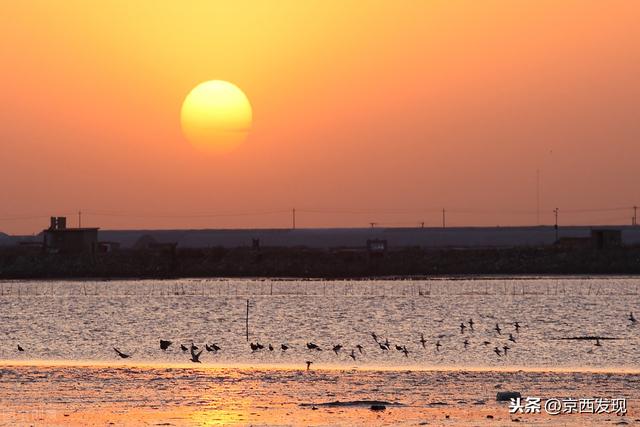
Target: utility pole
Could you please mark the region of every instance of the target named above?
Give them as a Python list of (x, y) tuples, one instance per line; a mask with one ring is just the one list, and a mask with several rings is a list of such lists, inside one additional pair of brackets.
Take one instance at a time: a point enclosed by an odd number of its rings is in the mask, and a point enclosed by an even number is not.
[(637, 226), (638, 225), (637, 220), (637, 206), (633, 206), (633, 211), (634, 211), (632, 219), (632, 224), (633, 226)]
[(557, 208), (555, 208), (553, 212), (554, 212), (555, 218), (555, 223), (554, 227), (555, 231), (555, 237), (556, 243), (558, 240), (558, 217), (559, 209)]
[(536, 170), (536, 217), (537, 225), (540, 225), (540, 172), (539, 168), (537, 169)]
[(442, 228), (446, 228), (446, 213), (444, 207), (442, 210)]
[(249, 342), (249, 309), (250, 303), (248, 299), (246, 302), (246, 324), (245, 322), (246, 330), (246, 341)]
[(377, 223), (373, 222), (370, 222), (371, 229), (374, 229)]
[(424, 221), (420, 223), (420, 225), (421, 227), (419, 228), (424, 228), (424, 223), (425, 225)]
[(296, 210), (294, 207), (292, 210), (292, 229), (296, 230)]
[(78, 213), (78, 228), (81, 228), (81, 210), (79, 210)]

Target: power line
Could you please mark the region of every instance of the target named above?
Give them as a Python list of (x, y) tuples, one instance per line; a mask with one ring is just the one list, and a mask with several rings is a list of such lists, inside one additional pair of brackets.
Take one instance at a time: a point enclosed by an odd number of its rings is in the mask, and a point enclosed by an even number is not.
[(435, 213), (440, 212), (440, 209), (435, 208), (433, 209), (398, 210), (380, 209), (354, 210), (326, 209), (296, 209), (299, 212), (314, 214), (333, 214), (356, 215), (386, 214), (393, 215), (407, 215), (419, 213)]
[[(27, 220), (44, 219), (48, 219), (53, 215), (9, 215), (4, 217), (0, 217), (0, 221), (16, 221)], [(58, 216), (69, 216), (73, 215), (73, 212), (63, 212), (58, 214)]]
[[(527, 210), (501, 209), (480, 209), (472, 205), (467, 208), (432, 208), (410, 209), (362, 209), (358, 210), (344, 209), (297, 208), (289, 209), (259, 210), (204, 212), (178, 212), (172, 213), (82, 210), (74, 212), (56, 212), (56, 216), (69, 216), (78, 215), (78, 226), (82, 227), (83, 215), (91, 217), (108, 217), (134, 219), (177, 219), (259, 217), (264, 217), (272, 215), (291, 215), (291, 228), (297, 228), (298, 213), (323, 216), (334, 215), (366, 215), (370, 217), (365, 221), (372, 222), (376, 225), (385, 224), (417, 224), (423, 227), (426, 219), (432, 224), (436, 223), (441, 215), (441, 224), (444, 229), (447, 225), (447, 214), (455, 216), (459, 215), (492, 216), (536, 215), (536, 221), (543, 212)], [(581, 222), (585, 220), (584, 216), (591, 214), (627, 212), (631, 215), (631, 225), (638, 225), (637, 216), (637, 205), (630, 206), (600, 207), (596, 208), (562, 209), (566, 224), (566, 218), (573, 218), (582, 217)], [(38, 220), (48, 218), (52, 215), (32, 214), (8, 214), (0, 217), (0, 222)], [(617, 221), (621, 218), (626, 219), (628, 225), (629, 216), (616, 215), (614, 220), (611, 215), (605, 220), (601, 215), (599, 221)], [(394, 221), (394, 217), (413, 216), (405, 221)], [(555, 209), (548, 213), (553, 213), (557, 221), (559, 209)], [(474, 222), (465, 220), (467, 226)], [(387, 221), (380, 217), (386, 217), (392, 221)], [(592, 216), (593, 220), (598, 217)]]
[(606, 212), (621, 211), (633, 209), (633, 207), (617, 207), (613, 208), (609, 208), (587, 209), (570, 209), (564, 210), (563, 208), (563, 213), (589, 213)]
[(201, 213), (187, 214), (153, 214), (135, 213), (113, 212), (84, 211), (84, 215), (88, 215), (102, 217), (115, 217), (138, 218), (198, 218), (221, 217), (255, 216), (281, 214), (291, 212), (288, 210), (275, 210), (271, 211), (256, 211), (234, 212)]

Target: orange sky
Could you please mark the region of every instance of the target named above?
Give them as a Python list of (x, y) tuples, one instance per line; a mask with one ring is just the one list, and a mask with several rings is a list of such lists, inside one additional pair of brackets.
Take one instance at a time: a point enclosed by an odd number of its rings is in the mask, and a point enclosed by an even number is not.
[[(47, 226), (47, 216), (84, 210), (83, 224), (107, 228), (288, 227), (291, 217), (285, 212), (296, 206), (299, 226), (366, 226), (371, 220), (387, 225), (440, 224), (438, 209), (447, 208), (449, 225), (536, 224), (536, 169), (540, 169), (542, 222), (552, 223), (551, 209), (559, 206), (563, 223), (630, 223), (631, 209), (580, 213), (571, 210), (625, 208), (640, 203), (640, 2), (626, 1), (377, 1), (133, 1), (88, 2), (67, 0), (4, 2), (0, 8), (0, 231), (29, 234)], [(247, 141), (229, 154), (206, 154), (194, 149), (180, 133), (180, 109), (183, 98), (197, 83), (213, 79), (229, 80), (244, 90), (253, 105), (254, 127)], [(274, 212), (256, 215), (196, 216), (211, 213), (228, 214)]]

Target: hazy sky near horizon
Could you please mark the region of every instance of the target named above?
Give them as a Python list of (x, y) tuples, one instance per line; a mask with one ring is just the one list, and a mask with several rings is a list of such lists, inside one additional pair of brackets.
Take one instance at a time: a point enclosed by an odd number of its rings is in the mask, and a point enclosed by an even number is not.
[[(640, 203), (640, 3), (634, 0), (438, 1), (124, 1), (92, 2), (67, 0), (4, 2), (0, 8), (0, 232), (33, 233), (47, 226), (47, 216), (84, 210), (83, 225), (114, 228), (289, 227), (291, 207), (298, 208), (297, 226), (343, 226), (440, 224), (442, 207), (448, 209), (448, 225), (536, 224), (536, 170), (540, 171), (542, 223), (552, 223), (552, 208), (560, 208), (561, 223), (630, 223), (632, 205)], [(228, 154), (206, 154), (192, 148), (180, 130), (180, 106), (187, 93), (198, 83), (214, 79), (228, 80), (243, 89), (253, 106), (254, 124), (247, 141)]]

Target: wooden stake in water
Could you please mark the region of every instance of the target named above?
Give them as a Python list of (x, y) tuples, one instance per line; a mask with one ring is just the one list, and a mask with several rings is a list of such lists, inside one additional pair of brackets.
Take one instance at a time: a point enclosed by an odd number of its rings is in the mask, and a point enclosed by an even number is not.
[(247, 300), (246, 303), (246, 341), (249, 342), (249, 300)]

